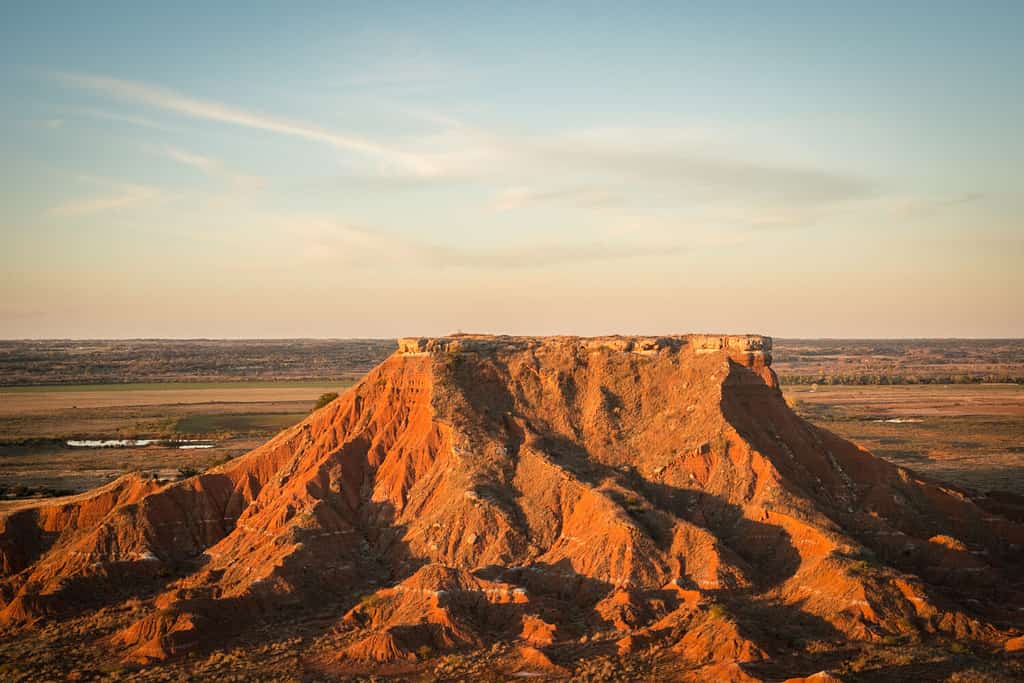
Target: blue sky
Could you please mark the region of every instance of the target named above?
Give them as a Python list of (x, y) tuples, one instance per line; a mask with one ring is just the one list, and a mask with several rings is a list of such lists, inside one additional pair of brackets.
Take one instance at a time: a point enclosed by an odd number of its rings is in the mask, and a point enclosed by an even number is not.
[(1024, 16), (1020, 3), (902, 3), (896, 8), (813, 3), (614, 4), (384, 3), (259, 3), (149, 7), (102, 3), (5, 3), (0, 16), (0, 337), (380, 336), (469, 330), (522, 333), (753, 331), (784, 336), (1024, 336), (1023, 276), (1024, 44), (1018, 39)]

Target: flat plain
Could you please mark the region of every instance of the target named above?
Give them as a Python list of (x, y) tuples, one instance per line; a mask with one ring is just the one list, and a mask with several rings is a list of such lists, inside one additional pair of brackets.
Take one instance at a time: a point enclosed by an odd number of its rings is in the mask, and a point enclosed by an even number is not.
[[(252, 340), (2, 341), (0, 351), (0, 508), (30, 498), (83, 491), (129, 471), (141, 471), (165, 480), (205, 468), (248, 451), (307, 415), (321, 394), (342, 391), (394, 350), (394, 339), (361, 340)], [(889, 460), (934, 478), (970, 488), (1024, 492), (1024, 340), (814, 340), (776, 339), (773, 362), (789, 401), (802, 416)], [(68, 440), (107, 440), (142, 439), (161, 441), (153, 445), (106, 448), (68, 448)]]
[[(128, 471), (141, 471), (165, 480), (193, 471), (199, 471), (250, 450), (281, 429), (290, 426), (308, 414), (321, 394), (342, 392), (352, 381), (188, 383), (89, 385), (0, 388), (0, 489), (11, 499), (80, 491), (105, 483)], [(67, 441), (104, 441), (108, 440), (151, 440), (154, 444), (110, 447), (70, 447)]]
[(806, 419), (833, 432), (894, 463), (908, 467), (932, 478), (981, 491), (1000, 490), (1024, 494), (1024, 386), (1013, 384), (824, 386), (792, 385), (783, 388), (788, 401)]

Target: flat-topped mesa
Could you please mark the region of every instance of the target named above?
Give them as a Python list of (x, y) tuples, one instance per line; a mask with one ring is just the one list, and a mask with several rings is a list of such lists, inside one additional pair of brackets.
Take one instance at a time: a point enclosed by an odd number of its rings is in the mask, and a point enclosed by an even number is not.
[(651, 355), (663, 353), (677, 353), (687, 348), (698, 354), (725, 352), (733, 359), (749, 367), (760, 369), (771, 366), (772, 338), (760, 335), (719, 335), (699, 334), (652, 336), (611, 336), (589, 337), (563, 336), (521, 336), (456, 334), (442, 337), (411, 337), (398, 339), (398, 355), (450, 354), (466, 352), (477, 353), (512, 352), (543, 347), (576, 347), (582, 350), (595, 350), (608, 349), (613, 351)]
[[(0, 513), (0, 649), (24, 637), (33, 652), (45, 646), (37, 634), (75, 630), (75, 646), (88, 655), (146, 665), (171, 658), (187, 660), (160, 674), (187, 671), (212, 648), (226, 648), (263, 665), (262, 627), (294, 643), (294, 656), (328, 671), (368, 676), (401, 672), (425, 681), (444, 662), (467, 661), (499, 673), (537, 666), (578, 678), (587, 674), (571, 662), (608, 656), (657, 668), (659, 680), (755, 681), (801, 675), (891, 637), (971, 644), (972, 652), (1019, 651), (1024, 643), (1024, 527), (965, 492), (933, 484), (801, 419), (783, 400), (770, 366), (771, 339), (754, 335), (522, 337), (461, 335), (400, 340), (398, 351), (343, 394), (255, 449), (201, 474), (166, 484), (132, 474), (89, 494)], [(30, 678), (67, 678), (75, 658), (42, 661)], [(772, 629), (762, 627), (766, 604), (771, 607)], [(295, 614), (318, 620), (315, 632)], [(812, 641), (832, 649), (795, 647)], [(631, 678), (656, 676), (643, 668)]]

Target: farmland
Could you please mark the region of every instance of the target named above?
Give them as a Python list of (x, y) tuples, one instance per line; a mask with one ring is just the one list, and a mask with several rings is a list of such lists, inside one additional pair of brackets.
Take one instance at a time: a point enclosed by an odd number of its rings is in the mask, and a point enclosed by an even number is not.
[(174, 383), (183, 381), (204, 383), (311, 380), (315, 382), (351, 380), (363, 374), (393, 350), (394, 341), (377, 339), (317, 340), (144, 340), (0, 340), (0, 386), (73, 385), (115, 385), (125, 383)]
[[(139, 470), (162, 479), (172, 479), (189, 471), (199, 471), (250, 450), (278, 431), (297, 422), (311, 410), (320, 394), (342, 391), (351, 381), (279, 382), (163, 383), (157, 386), (135, 384), (0, 388), (0, 488), (10, 497), (76, 492), (104, 483), (127, 471)], [(69, 447), (66, 442), (116, 440), (157, 441), (146, 445), (95, 448)]]
[(792, 385), (784, 388), (788, 401), (805, 418), (848, 439), (890, 461), (934, 478), (978, 490), (1003, 490), (1024, 494), (1024, 385), (818, 386)]

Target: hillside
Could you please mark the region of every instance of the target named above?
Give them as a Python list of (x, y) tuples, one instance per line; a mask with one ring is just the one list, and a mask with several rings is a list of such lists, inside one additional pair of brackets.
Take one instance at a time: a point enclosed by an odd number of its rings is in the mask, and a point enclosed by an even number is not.
[[(1024, 643), (1024, 525), (1002, 516), (992, 502), (922, 479), (798, 418), (781, 398), (767, 337), (702, 335), (658, 337), (540, 338), (463, 336), (399, 340), (398, 350), (335, 401), (246, 455), (192, 478), (162, 486), (132, 475), (80, 496), (9, 513), (0, 519), (0, 620), (7, 640), (60, 624), (73, 624), (81, 642), (148, 672), (251, 641), (253, 630), (318, 615), (293, 646), (310, 676), (373, 674), (466, 676), (446, 655), (470, 653), (488, 673), (624, 677), (656, 675), (659, 680), (775, 680), (843, 669), (852, 652), (916, 642), (971, 649), (1011, 670)], [(591, 672), (598, 659), (611, 669)]]

